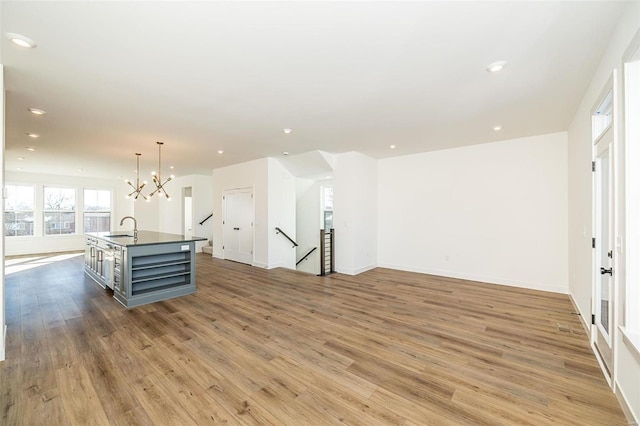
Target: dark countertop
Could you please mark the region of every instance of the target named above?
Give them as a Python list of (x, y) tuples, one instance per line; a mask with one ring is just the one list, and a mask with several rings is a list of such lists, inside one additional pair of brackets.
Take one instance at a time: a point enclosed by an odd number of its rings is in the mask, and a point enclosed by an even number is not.
[(126, 247), (146, 245), (153, 245), (169, 243), (189, 242), (196, 241), (204, 241), (207, 239), (203, 237), (192, 236), (191, 238), (185, 238), (184, 235), (146, 231), (142, 230), (138, 231), (138, 236), (137, 240), (134, 240), (133, 235), (133, 231), (95, 232), (89, 232), (84, 235), (98, 238), (113, 244)]

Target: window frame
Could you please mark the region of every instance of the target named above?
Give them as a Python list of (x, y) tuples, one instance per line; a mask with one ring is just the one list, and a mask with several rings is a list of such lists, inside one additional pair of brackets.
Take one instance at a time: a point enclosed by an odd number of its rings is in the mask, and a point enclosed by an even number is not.
[[(81, 187), (82, 200), (81, 198), (82, 206), (82, 229), (83, 233), (90, 232), (106, 232), (111, 231), (114, 209), (114, 193), (113, 189), (109, 188), (97, 187)], [(86, 191), (104, 191), (109, 193), (109, 210), (86, 210)], [(87, 213), (109, 213), (109, 228), (104, 231), (86, 231), (86, 219)]]
[[(637, 144), (640, 140), (640, 126), (630, 118), (637, 115), (640, 110), (640, 83), (634, 80), (640, 77), (640, 29), (630, 44), (622, 58), (622, 96), (623, 115), (622, 113), (624, 146), (624, 168), (625, 192), (624, 196), (625, 234), (625, 271), (622, 309), (621, 322), (619, 329), (626, 345), (640, 356), (640, 266), (638, 260), (640, 256), (640, 189), (638, 164), (640, 164), (640, 148)], [(635, 95), (630, 99), (629, 95), (632, 91)], [(630, 89), (630, 82), (635, 83)]]
[[(30, 238), (37, 237), (36, 230), (37, 198), (37, 188), (35, 184), (29, 183), (17, 183), (9, 182), (5, 184), (5, 190), (8, 190), (8, 187), (28, 187), (32, 189), (32, 193), (33, 197), (32, 202), (32, 210), (22, 210), (8, 209), (6, 201), (5, 200), (4, 218), (3, 216), (4, 228), (4, 234), (5, 238)], [(18, 213), (31, 212), (33, 218), (32, 229), (32, 233), (29, 235), (7, 235), (6, 223), (6, 213), (9, 212)]]
[[(46, 238), (53, 237), (61, 237), (83, 235), (78, 232), (78, 203), (81, 201), (79, 195), (79, 188), (74, 186), (56, 184), (50, 185), (42, 184), (42, 209), (41, 213), (42, 221), (42, 236)], [(53, 210), (47, 209), (45, 200), (47, 189), (68, 189), (73, 190), (74, 197), (73, 208), (72, 210)], [(74, 217), (74, 227), (73, 232), (67, 233), (57, 233), (51, 234), (47, 232), (48, 228), (47, 226), (46, 213), (48, 212), (69, 213), (73, 213)]]

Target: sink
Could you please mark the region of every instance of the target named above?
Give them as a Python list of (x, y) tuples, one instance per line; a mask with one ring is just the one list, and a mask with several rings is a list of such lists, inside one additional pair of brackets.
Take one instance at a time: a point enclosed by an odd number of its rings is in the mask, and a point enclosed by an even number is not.
[(133, 237), (133, 235), (127, 234), (111, 234), (109, 235), (105, 235), (105, 237), (110, 238), (118, 238), (129, 237)]

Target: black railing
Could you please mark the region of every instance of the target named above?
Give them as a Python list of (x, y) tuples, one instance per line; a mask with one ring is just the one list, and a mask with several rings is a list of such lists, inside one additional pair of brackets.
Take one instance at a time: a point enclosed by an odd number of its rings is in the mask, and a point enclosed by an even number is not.
[(278, 227), (275, 227), (276, 233), (276, 234), (280, 233), (281, 234), (290, 241), (293, 245), (292, 247), (297, 247), (298, 245), (294, 240), (290, 238), (287, 234)]
[(206, 217), (203, 221), (199, 222), (200, 225), (202, 225), (213, 216), (213, 213), (210, 214), (210, 215)]
[(318, 247), (314, 247), (308, 251), (301, 259), (296, 262), (296, 266), (308, 258), (317, 248)]
[(330, 274), (335, 272), (335, 262), (334, 258), (335, 248), (334, 229), (332, 228), (326, 232), (324, 229), (320, 230), (320, 248), (321, 246), (320, 255), (321, 256), (320, 263), (320, 275), (322, 276)]

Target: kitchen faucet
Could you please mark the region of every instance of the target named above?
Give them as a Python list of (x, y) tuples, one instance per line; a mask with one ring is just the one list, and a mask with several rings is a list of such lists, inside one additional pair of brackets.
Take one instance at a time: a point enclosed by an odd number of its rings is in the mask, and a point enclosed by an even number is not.
[(132, 216), (124, 216), (120, 222), (120, 226), (122, 226), (125, 220), (125, 219), (129, 219), (133, 220), (134, 224), (134, 239), (138, 240), (137, 239), (138, 233), (137, 227), (137, 223), (136, 219)]

